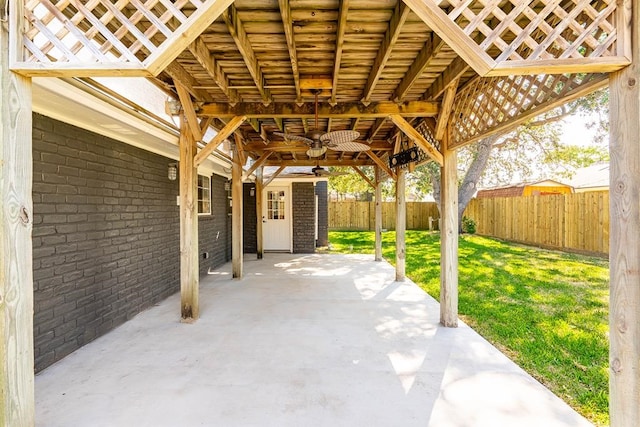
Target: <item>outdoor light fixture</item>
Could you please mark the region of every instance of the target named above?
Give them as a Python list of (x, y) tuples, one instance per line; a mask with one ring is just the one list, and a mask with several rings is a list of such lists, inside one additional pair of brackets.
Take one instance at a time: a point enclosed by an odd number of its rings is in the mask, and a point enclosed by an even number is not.
[(250, 190), (250, 196), (253, 197), (255, 196), (255, 187), (251, 187)]
[(177, 178), (177, 171), (178, 173), (177, 163), (170, 163), (168, 166), (168, 179), (171, 181), (175, 181)]
[(327, 147), (323, 145), (321, 141), (319, 139), (314, 141), (310, 148), (308, 149), (306, 153), (308, 157), (319, 157), (323, 155), (327, 150)]
[(172, 97), (168, 97), (165, 102), (165, 112), (170, 115), (172, 116), (176, 116), (180, 115), (182, 108), (182, 107), (179, 101)]

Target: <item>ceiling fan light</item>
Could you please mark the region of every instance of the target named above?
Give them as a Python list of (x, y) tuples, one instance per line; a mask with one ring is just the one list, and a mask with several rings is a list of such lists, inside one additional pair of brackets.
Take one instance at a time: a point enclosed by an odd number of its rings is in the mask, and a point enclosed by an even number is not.
[(308, 157), (317, 157), (321, 156), (327, 151), (327, 147), (323, 146), (319, 147), (312, 147), (308, 149), (306, 153)]

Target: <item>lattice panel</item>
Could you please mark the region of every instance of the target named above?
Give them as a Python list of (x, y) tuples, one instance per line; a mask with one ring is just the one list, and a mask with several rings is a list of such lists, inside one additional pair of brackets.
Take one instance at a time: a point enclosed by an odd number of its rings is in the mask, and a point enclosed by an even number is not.
[(550, 109), (578, 96), (583, 96), (606, 85), (607, 76), (602, 74), (563, 74), (559, 75), (542, 75), (508, 76), (476, 79), (457, 94), (452, 113), (454, 123), (452, 139), (452, 148), (476, 140), (497, 130), (505, 132), (527, 119)]
[(448, 16), (463, 32), (477, 43), (478, 47), (499, 63), (506, 61), (597, 58), (617, 55), (616, 48), (616, 30), (614, 19), (616, 8), (616, 0), (572, 0), (561, 2), (557, 0), (509, 0), (505, 1), (485, 0), (450, 0), (439, 5)]
[(53, 64), (120, 63), (141, 63), (156, 51), (159, 46), (173, 35), (195, 10), (204, 3), (199, 0), (26, 0), (24, 4), (25, 28), (23, 33), (24, 57), (17, 60), (25, 62), (36, 62)]
[(439, 151), (441, 151), (440, 146), (440, 141), (436, 140), (433, 130), (426, 122), (425, 120), (421, 120), (415, 127), (416, 130), (434, 147)]

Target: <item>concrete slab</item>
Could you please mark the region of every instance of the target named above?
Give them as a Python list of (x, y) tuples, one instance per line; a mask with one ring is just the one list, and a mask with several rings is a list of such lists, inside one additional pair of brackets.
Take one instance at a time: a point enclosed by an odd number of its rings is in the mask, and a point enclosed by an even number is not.
[(587, 426), (592, 425), (463, 323), (457, 330), (439, 326), (439, 304), (410, 281), (395, 283), (393, 267), (364, 255), (314, 255), (266, 254), (263, 260), (246, 259), (243, 280), (232, 280), (228, 264), (201, 281), (201, 319), (192, 325), (179, 323), (179, 295), (173, 296), (101, 338), (84, 347), (36, 376), (36, 412), (38, 426), (364, 426), (520, 426)]

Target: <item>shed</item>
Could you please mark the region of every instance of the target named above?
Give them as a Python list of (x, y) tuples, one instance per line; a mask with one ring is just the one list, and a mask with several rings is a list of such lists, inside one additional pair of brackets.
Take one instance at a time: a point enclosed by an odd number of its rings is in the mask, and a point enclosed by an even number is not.
[(543, 181), (515, 184), (502, 187), (498, 187), (479, 190), (476, 197), (481, 198), (510, 197), (551, 195), (564, 194), (570, 194), (574, 192), (573, 187), (553, 180), (543, 180)]

